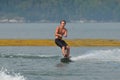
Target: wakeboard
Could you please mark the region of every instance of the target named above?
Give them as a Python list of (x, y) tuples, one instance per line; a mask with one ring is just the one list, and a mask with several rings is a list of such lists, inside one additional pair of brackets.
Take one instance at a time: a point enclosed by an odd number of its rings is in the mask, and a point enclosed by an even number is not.
[(61, 59), (60, 61), (64, 63), (68, 63), (73, 61), (69, 58), (64, 58), (66, 57), (62, 58)]

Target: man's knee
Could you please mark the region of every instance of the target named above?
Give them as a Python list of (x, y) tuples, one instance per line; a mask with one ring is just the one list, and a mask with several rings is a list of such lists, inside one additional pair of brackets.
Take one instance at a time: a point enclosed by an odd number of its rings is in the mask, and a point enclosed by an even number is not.
[(70, 50), (70, 47), (68, 46), (64, 46), (63, 45), (62, 50), (67, 50), (65, 49)]
[(70, 46), (66, 46), (67, 49), (70, 49)]
[(67, 47), (63, 46), (62, 45), (62, 49), (65, 49)]

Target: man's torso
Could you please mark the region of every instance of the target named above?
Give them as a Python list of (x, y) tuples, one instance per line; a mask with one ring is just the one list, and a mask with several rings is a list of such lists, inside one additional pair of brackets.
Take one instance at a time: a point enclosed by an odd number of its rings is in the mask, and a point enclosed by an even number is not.
[[(63, 28), (57, 27), (58, 30), (58, 34), (61, 34), (63, 36), (65, 34), (66, 30), (66, 28)], [(63, 38), (59, 36), (58, 36), (55, 37), (61, 39)]]

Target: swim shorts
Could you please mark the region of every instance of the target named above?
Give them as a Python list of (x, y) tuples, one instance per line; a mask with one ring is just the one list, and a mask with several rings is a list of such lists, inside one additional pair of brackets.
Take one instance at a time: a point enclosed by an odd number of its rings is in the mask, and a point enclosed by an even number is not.
[(60, 47), (61, 49), (64, 45), (65, 47), (65, 49), (68, 44), (63, 40), (61, 39), (56, 38), (58, 39), (55, 39), (55, 41), (56, 45)]

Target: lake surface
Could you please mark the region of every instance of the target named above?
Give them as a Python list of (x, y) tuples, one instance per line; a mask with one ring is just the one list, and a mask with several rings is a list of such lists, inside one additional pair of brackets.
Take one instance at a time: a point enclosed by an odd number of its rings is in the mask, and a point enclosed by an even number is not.
[[(71, 47), (71, 60), (73, 60), (73, 62), (67, 64), (65, 63), (61, 63), (60, 60), (62, 56), (60, 48), (56, 47), (40, 47), (32, 46), (34, 47), (26, 46), (21, 47), (17, 46), (15, 47), (11, 46), (7, 46), (9, 47), (0, 47), (0, 80), (74, 80), (119, 80), (120, 78), (119, 73), (120, 75), (120, 47)], [(54, 39), (54, 31), (57, 25), (60, 25), (57, 23), (42, 23), (38, 24), (34, 23), (28, 24), (25, 23), (21, 24), (8, 24), (4, 23), (6, 24), (0, 24), (0, 38), (3, 39), (50, 39)], [(68, 28), (69, 34), (68, 38), (66, 39), (84, 38), (88, 38), (93, 39), (91, 38), (104, 39), (120, 39), (119, 35), (120, 31), (120, 24), (118, 23), (86, 23), (82, 24), (76, 23), (77, 24), (69, 23), (65, 26)]]
[[(24, 23), (20, 24), (16, 23), (17, 24), (10, 23), (12, 24), (8, 23), (9, 24), (4, 23), (6, 24), (0, 24), (0, 38), (9, 39), (54, 39), (54, 34), (56, 26), (60, 25), (58, 24), (60, 23)], [(120, 31), (120, 23), (68, 23), (67, 25), (66, 23), (66, 28), (67, 28), (69, 32), (68, 33), (68, 39), (79, 38), (88, 38), (86, 39), (90, 38), (90, 39), (92, 38), (97, 39), (95, 38), (104, 39), (120, 39), (120, 35), (119, 37)]]

